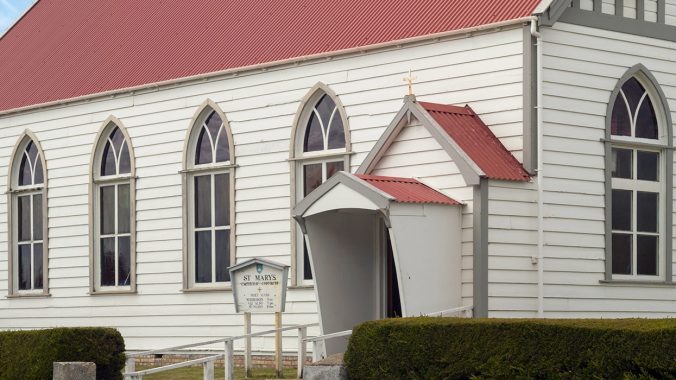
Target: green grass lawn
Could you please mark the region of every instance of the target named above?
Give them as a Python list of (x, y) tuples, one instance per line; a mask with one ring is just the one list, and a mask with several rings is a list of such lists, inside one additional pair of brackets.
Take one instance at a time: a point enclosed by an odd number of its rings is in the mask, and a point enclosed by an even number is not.
[[(197, 367), (185, 367), (161, 373), (149, 375), (143, 377), (144, 380), (203, 380), (203, 371), (201, 366)], [(253, 368), (252, 373), (253, 379), (271, 379), (275, 378), (275, 373), (274, 369), (262, 368)], [(296, 368), (284, 368), (284, 377), (287, 379), (296, 379)], [(215, 368), (215, 379), (224, 379), (224, 368)], [(235, 368), (235, 379), (244, 379), (244, 368)], [(137, 366), (137, 371), (148, 369), (153, 367), (145, 366)]]

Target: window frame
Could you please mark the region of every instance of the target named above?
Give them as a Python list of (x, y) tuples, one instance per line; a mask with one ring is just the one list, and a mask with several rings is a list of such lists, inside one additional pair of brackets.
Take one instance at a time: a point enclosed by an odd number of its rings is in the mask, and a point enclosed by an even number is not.
[[(48, 265), (49, 261), (48, 210), (48, 172), (47, 161), (40, 143), (35, 134), (29, 130), (25, 130), (19, 137), (10, 158), (7, 194), (8, 214), (8, 298), (25, 297), (41, 297), (50, 296), (49, 289), (49, 270)], [(42, 267), (43, 285), (41, 289), (20, 290), (18, 284), (18, 221), (13, 219), (18, 215), (18, 198), (24, 196), (31, 196), (31, 211), (33, 202), (32, 197), (39, 193), (42, 198), (42, 244), (43, 248)], [(39, 185), (25, 186), (19, 186), (18, 176), (22, 155), (30, 142), (34, 144), (42, 161), (43, 183)], [(32, 240), (30, 244), (36, 244)], [(33, 225), (33, 215), (31, 221)]]
[[(135, 155), (131, 139), (126, 129), (119, 119), (110, 115), (104, 122), (96, 137), (90, 158), (89, 205), (89, 261), (90, 295), (122, 294), (133, 293), (137, 292), (136, 273), (136, 173)], [(100, 279), (100, 249), (99, 242), (101, 238), (100, 229), (100, 188), (110, 186), (118, 186), (124, 184), (129, 184), (129, 206), (130, 220), (129, 233), (114, 233), (116, 238), (122, 235), (128, 235), (130, 240), (130, 249), (129, 258), (130, 262), (129, 285), (102, 286)], [(102, 177), (100, 173), (102, 156), (109, 136), (115, 128), (118, 128), (122, 135), (127, 146), (130, 163), (130, 173)], [(118, 211), (117, 203), (118, 199), (116, 195), (115, 200), (116, 216)]]
[[(350, 171), (350, 158), (353, 153), (351, 149), (351, 140), (349, 124), (345, 109), (339, 97), (326, 85), (320, 82), (311, 88), (301, 101), (294, 121), (290, 145), (291, 199), (291, 206), (295, 205), (304, 198), (303, 167), (310, 164), (323, 163), (322, 172), (325, 173), (325, 164), (342, 160), (345, 171)], [(345, 147), (338, 149), (328, 149), (320, 151), (304, 152), (304, 145), (305, 133), (311, 116), (317, 103), (324, 95), (329, 96), (336, 105), (336, 110), (341, 119), (344, 131)], [(304, 252), (303, 248), (304, 236), (301, 230), (292, 218), (291, 222), (291, 279), (292, 286), (314, 286), (314, 280), (304, 279)]]
[[(638, 64), (627, 71), (618, 81), (607, 106), (604, 144), (605, 162), (605, 278), (600, 282), (613, 283), (660, 283), (673, 284), (672, 220), (673, 216), (673, 139), (670, 112), (663, 92), (652, 74), (642, 65)], [(632, 163), (633, 177), (637, 178), (636, 151), (649, 151), (659, 153), (659, 180), (658, 205), (660, 212), (658, 219), (658, 248), (657, 275), (645, 275), (633, 274), (637, 271), (635, 265), (637, 254), (632, 250), (632, 275), (613, 274), (612, 230), (612, 190), (631, 190), (635, 195), (645, 185), (636, 179), (626, 180), (612, 177), (612, 148), (632, 150)], [(623, 85), (631, 78), (635, 78), (644, 88), (651, 100), (657, 118), (658, 128), (658, 140), (612, 135), (611, 130), (613, 107)], [(631, 221), (633, 237), (639, 234), (636, 230), (635, 200), (633, 196)], [(637, 243), (632, 240), (632, 247)]]
[[(194, 177), (205, 175), (229, 174), (229, 203), (228, 207), (230, 239), (229, 244), (230, 249), (229, 256), (231, 266), (236, 263), (236, 218), (235, 205), (236, 159), (234, 143), (230, 124), (225, 114), (215, 102), (208, 98), (196, 111), (189, 125), (184, 142), (181, 176), (182, 177), (183, 213), (183, 292), (219, 291), (231, 289), (231, 281), (223, 282), (199, 283), (195, 282), (194, 234), (195, 230), (194, 223)], [(212, 112), (217, 113), (221, 119), (228, 139), (229, 151), (229, 160), (225, 162), (198, 165), (194, 163), (197, 141), (204, 122)], [(211, 229), (215, 230), (219, 228), (212, 225)], [(212, 261), (212, 272), (215, 263)], [(212, 200), (214, 195), (212, 191)]]

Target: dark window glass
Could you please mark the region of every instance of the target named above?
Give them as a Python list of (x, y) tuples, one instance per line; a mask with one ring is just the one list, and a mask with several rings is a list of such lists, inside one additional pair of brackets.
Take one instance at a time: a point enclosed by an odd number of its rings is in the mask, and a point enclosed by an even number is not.
[(637, 235), (637, 275), (657, 275), (658, 247), (658, 237), (656, 236)]
[(618, 94), (614, 104), (611, 119), (611, 134), (621, 136), (631, 136), (631, 118), (621, 94)]
[(214, 174), (215, 196), (216, 226), (227, 226), (230, 224), (229, 211), (229, 174)]
[(640, 180), (655, 181), (659, 181), (659, 153), (655, 152), (637, 151), (637, 178)]
[(18, 233), (19, 241), (30, 241), (32, 236), (31, 235), (31, 213), (30, 196), (22, 196), (17, 198), (18, 218), (19, 221), (18, 226)]
[(344, 162), (342, 161), (338, 161), (336, 162), (329, 162), (326, 164), (327, 168), (326, 170), (327, 172), (327, 179), (331, 178), (334, 175), (338, 172), (344, 170)]
[(222, 121), (219, 115), (215, 112), (211, 112), (211, 114), (207, 118), (205, 123), (210, 134), (212, 141), (216, 142), (219, 132), (221, 132)]
[(34, 261), (33, 270), (34, 284), (33, 289), (43, 289), (43, 244), (34, 244), (33, 249)]
[(33, 185), (34, 184), (41, 184), (44, 182), (44, 178), (42, 160), (39, 156), (35, 164)]
[(216, 282), (223, 282), (230, 281), (230, 278), (228, 268), (230, 264), (229, 246), (230, 234), (230, 230), (219, 230), (215, 232), (216, 238), (216, 264)]
[(109, 176), (117, 174), (116, 159), (114, 150), (109, 140), (105, 146), (102, 153), (101, 170), (101, 176)]
[(100, 187), (100, 229), (102, 235), (109, 235), (115, 233), (115, 185), (111, 186)]
[(42, 208), (42, 195), (38, 194), (33, 195), (33, 240), (42, 240), (43, 236), (43, 230), (42, 232), (43, 227)]
[(38, 155), (38, 151), (36, 146), (32, 141), (27, 145), (26, 150), (27, 153), (31, 163), (35, 163)]
[(212, 225), (211, 218), (211, 175), (205, 175), (203, 176), (195, 176), (194, 181), (195, 191), (194, 189), (195, 203), (194, 211), (195, 215), (195, 227), (200, 228), (209, 227)]
[(632, 250), (632, 235), (613, 233), (612, 236), (612, 270), (613, 274), (622, 274), (627, 275), (631, 274)]
[(658, 193), (644, 192), (637, 192), (637, 231), (644, 232), (649, 232), (658, 233), (658, 218), (659, 212)]
[(118, 237), (118, 285), (123, 286), (130, 285), (130, 238), (125, 236), (126, 237)]
[(221, 127), (221, 132), (217, 142), (216, 149), (216, 162), (224, 162), (229, 161), (229, 148), (228, 137), (226, 131)]
[(629, 149), (624, 149), (612, 148), (612, 178), (623, 178), (632, 179), (633, 158), (633, 151)]
[(202, 128), (199, 135), (196, 143), (195, 164), (199, 165), (204, 164), (213, 163), (213, 157), (212, 144), (209, 138), (207, 129)]
[(127, 184), (123, 185), (118, 185), (118, 206), (118, 233), (130, 233), (130, 186)]
[(612, 230), (618, 230), (631, 231), (631, 219), (632, 215), (631, 211), (632, 207), (632, 191), (626, 190), (622, 190), (612, 189)]
[(329, 127), (330, 121), (332, 115), (336, 107), (336, 106), (332, 99), (328, 95), (323, 95), (317, 103), (315, 107), (321, 118), (325, 130)]
[(27, 186), (33, 184), (32, 179), (32, 172), (28, 157), (25, 153), (22, 157), (19, 168), (19, 186)]
[(309, 251), (307, 245), (307, 244), (304, 240), (304, 256), (303, 254), (304, 260), (303, 259), (304, 263), (303, 262), (304, 268), (304, 273), (303, 271), (304, 276), (303, 276), (305, 280), (309, 280), (313, 279), (313, 274), (311, 269), (311, 265), (309, 255)]
[(101, 286), (116, 286), (115, 275), (115, 238), (103, 238), (99, 240), (101, 245), (100, 248), (100, 268)]
[(646, 96), (639, 109), (636, 121), (636, 137), (643, 138), (654, 139), (658, 139), (658, 127), (657, 118), (650, 97)]
[(24, 245), (19, 245), (18, 260), (18, 270), (19, 274), (18, 283), (20, 290), (26, 290), (31, 289), (31, 244), (26, 244)]
[(337, 149), (345, 147), (345, 133), (342, 120), (338, 111), (336, 111), (331, 122), (329, 126), (328, 141), (328, 149)]
[(318, 164), (311, 164), (303, 166), (304, 196), (306, 196), (315, 189), (323, 183), (322, 174), (322, 164), (320, 163)]
[(110, 139), (112, 142), (116, 152), (120, 153), (122, 145), (124, 141), (124, 137), (119, 129), (120, 128), (115, 127), (111, 133), (110, 135)]
[(123, 144), (119, 159), (119, 173), (117, 174), (129, 174), (131, 169), (130, 157), (128, 147), (125, 141)]
[(195, 281), (198, 283), (208, 283), (212, 281), (211, 263), (212, 255), (212, 244), (211, 231), (199, 231), (195, 233)]
[(314, 111), (311, 115), (306, 128), (304, 140), (304, 152), (308, 152), (319, 151), (324, 150), (324, 141), (322, 127), (318, 118)]
[(642, 85), (635, 78), (631, 78), (626, 81), (622, 87), (622, 91), (626, 97), (629, 108), (632, 115), (634, 114), (645, 91)]

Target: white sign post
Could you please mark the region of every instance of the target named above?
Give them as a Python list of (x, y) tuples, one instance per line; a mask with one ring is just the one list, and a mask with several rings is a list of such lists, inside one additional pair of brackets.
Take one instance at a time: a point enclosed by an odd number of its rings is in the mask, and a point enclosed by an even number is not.
[[(258, 258), (254, 258), (229, 268), (236, 311), (244, 313), (245, 325), (245, 334), (251, 334), (251, 314), (262, 313), (275, 313), (275, 353), (277, 378), (283, 378), (281, 333), (282, 321), (281, 315), (285, 308), (286, 292), (289, 266)], [(245, 339), (245, 372), (247, 377), (251, 377), (251, 337)]]

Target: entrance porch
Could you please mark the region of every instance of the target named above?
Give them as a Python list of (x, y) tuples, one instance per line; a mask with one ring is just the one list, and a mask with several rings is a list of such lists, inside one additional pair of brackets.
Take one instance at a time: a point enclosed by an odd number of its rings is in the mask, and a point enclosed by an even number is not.
[[(294, 210), (294, 216), (301, 227), (308, 248), (319, 306), (320, 326), (323, 335), (347, 330), (364, 321), (397, 316), (414, 316), (461, 306), (460, 249), (461, 235), (461, 207), (459, 203), (414, 179), (357, 175), (340, 172), (319, 187), (300, 202)], [(327, 341), (326, 350), (328, 355), (345, 351), (345, 342)]]

